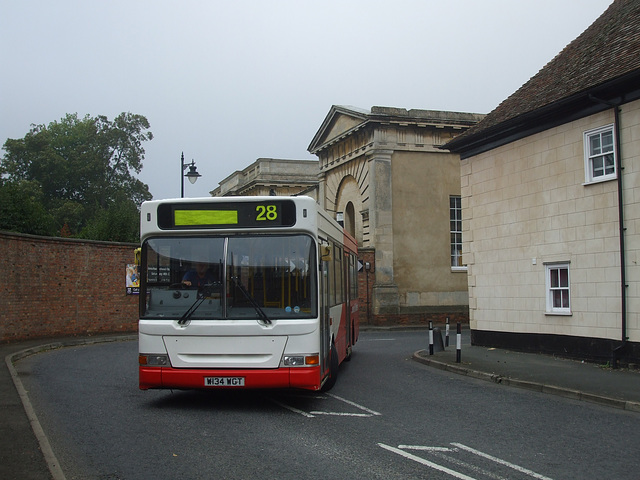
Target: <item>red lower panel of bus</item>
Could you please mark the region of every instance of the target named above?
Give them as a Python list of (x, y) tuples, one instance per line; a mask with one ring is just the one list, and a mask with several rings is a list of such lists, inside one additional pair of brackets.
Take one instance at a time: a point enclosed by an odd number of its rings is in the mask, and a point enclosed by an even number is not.
[(155, 389), (205, 389), (228, 388), (296, 388), (310, 390), (319, 390), (321, 385), (320, 372), (320, 367), (283, 368), (272, 370), (217, 370), (158, 368), (139, 367), (139, 386), (140, 390)]

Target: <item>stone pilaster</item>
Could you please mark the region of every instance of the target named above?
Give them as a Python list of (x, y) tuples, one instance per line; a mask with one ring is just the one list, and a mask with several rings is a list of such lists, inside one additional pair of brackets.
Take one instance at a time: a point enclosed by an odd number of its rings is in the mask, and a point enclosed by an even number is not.
[(318, 175), (318, 203), (322, 208), (326, 210), (326, 205), (327, 201), (326, 196), (326, 171), (321, 171)]
[(392, 150), (374, 149), (369, 158), (371, 201), (369, 212), (370, 230), (372, 241), (372, 245), (375, 249), (375, 279), (373, 290), (372, 306), (374, 315), (398, 313), (399, 309), (399, 297), (398, 288), (394, 279), (392, 191), (392, 177), (391, 160)]

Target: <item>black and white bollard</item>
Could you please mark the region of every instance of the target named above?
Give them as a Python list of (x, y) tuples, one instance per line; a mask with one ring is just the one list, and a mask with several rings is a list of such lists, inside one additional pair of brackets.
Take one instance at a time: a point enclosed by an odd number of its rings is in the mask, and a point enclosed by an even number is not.
[(429, 355), (433, 355), (434, 353), (434, 346), (433, 327), (433, 322), (429, 320)]
[(462, 338), (461, 331), (461, 323), (457, 321), (457, 325), (456, 346), (456, 363), (461, 363), (461, 336)]
[(446, 317), (445, 332), (445, 347), (448, 347), (449, 345), (449, 334), (450, 330), (449, 317)]

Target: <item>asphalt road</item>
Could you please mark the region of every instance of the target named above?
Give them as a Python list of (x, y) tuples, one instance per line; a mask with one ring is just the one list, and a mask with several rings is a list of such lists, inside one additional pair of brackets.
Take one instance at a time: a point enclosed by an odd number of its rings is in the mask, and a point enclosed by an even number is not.
[(356, 479), (600, 479), (604, 478), (637, 479), (640, 474), (640, 415), (484, 382), (429, 368), (410, 359), (413, 352), (427, 347), (426, 332), (362, 332), (351, 361), (342, 365), (337, 385), (327, 395), (284, 391), (216, 391), (198, 392), (138, 391), (137, 384), (137, 343), (119, 342), (51, 351), (20, 360), (15, 365), (67, 479), (247, 479), (351, 478)]

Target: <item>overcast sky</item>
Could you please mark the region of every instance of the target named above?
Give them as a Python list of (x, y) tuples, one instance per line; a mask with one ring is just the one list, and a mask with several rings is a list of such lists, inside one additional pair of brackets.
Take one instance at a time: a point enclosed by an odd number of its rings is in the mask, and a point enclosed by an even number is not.
[(194, 159), (202, 176), (194, 186), (185, 181), (185, 197), (206, 196), (227, 176), (260, 158), (315, 159), (306, 150), (332, 105), (350, 105), (367, 109), (377, 106), (487, 113), (521, 86), (604, 12), (612, 0), (324, 0), (320, 1), (234, 0), (0, 0), (0, 141), (24, 137), (32, 124), (47, 124), (72, 113), (107, 116), (110, 120), (123, 111), (147, 116), (155, 139), (145, 144), (146, 156), (140, 176), (156, 199), (180, 196), (180, 155), (183, 150), (187, 161)]

